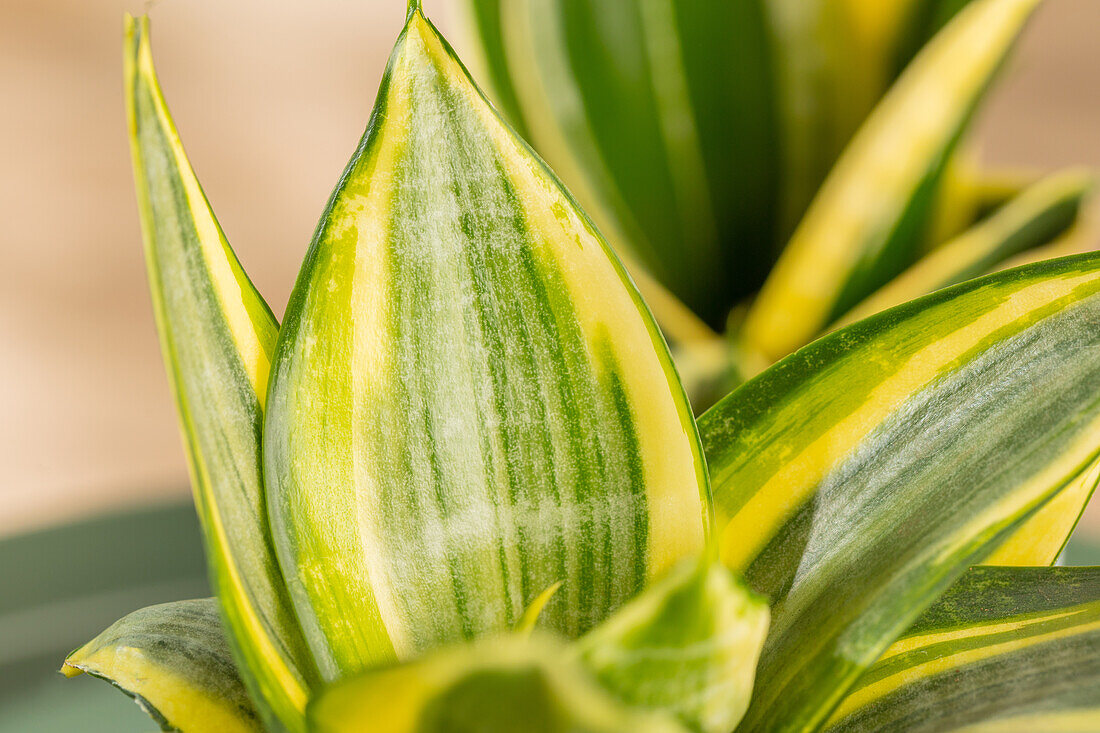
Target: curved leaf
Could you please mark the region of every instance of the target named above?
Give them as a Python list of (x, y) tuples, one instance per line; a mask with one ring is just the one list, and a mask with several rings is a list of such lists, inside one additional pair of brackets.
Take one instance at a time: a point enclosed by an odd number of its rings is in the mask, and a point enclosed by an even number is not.
[(902, 270), (915, 258), (942, 171), (970, 117), (1038, 0), (975, 0), (924, 49), (863, 125), (830, 174), (780, 258), (748, 314), (741, 335), (747, 347), (770, 359), (780, 358), (812, 339), (821, 329)]
[(797, 730), (820, 722), (859, 674), (969, 565), (977, 563), (1095, 459), (1100, 450), (1100, 274), (1100, 254), (1089, 254), (1040, 264), (969, 281), (862, 321), (804, 348), (741, 387), (700, 418), (700, 428), (711, 473), (721, 555), (728, 564), (773, 601), (771, 626), (744, 730)]
[(633, 707), (664, 712), (680, 720), (691, 730), (707, 733), (730, 733), (746, 711), (751, 695), (755, 668), (768, 626), (768, 606), (729, 571), (709, 559), (701, 563), (689, 561), (618, 610), (609, 619), (581, 639), (574, 646), (585, 667), (594, 673), (603, 685)]
[(433, 652), (421, 660), (356, 677), (331, 687), (309, 706), (309, 714), (317, 733), (457, 733), (461, 732), (498, 733), (686, 733), (685, 729), (664, 718), (630, 710), (602, 691), (556, 643), (544, 638), (529, 640), (506, 636)]
[(935, 36), (949, 21), (973, 0), (903, 0), (903, 4), (908, 5), (906, 16), (895, 40), (894, 56), (893, 60), (895, 73), (900, 74), (929, 40)]
[(202, 524), (212, 582), (220, 601), (237, 659), (269, 725), (303, 731), (307, 689), (317, 676), (296, 624), (274, 554), (267, 526), (260, 460), (260, 437), (269, 368), (278, 326), (266, 304), (246, 276), (218, 224), (184, 152), (154, 73), (147, 18), (135, 21), (127, 15), (125, 53), (126, 96), (135, 173), (150, 284), (164, 356), (177, 404), (189, 459), (196, 506)]
[(328, 679), (449, 642), (513, 627), (537, 593), (562, 580), (539, 622), (572, 637), (585, 632), (678, 559), (701, 551), (709, 521), (707, 478), (692, 416), (657, 327), (615, 257), (554, 177), (492, 111), (434, 27), (414, 8), (392, 55), (369, 129), (328, 204), (294, 290), (277, 348), (264, 440), (265, 471), (277, 550), (311, 648)]
[(163, 604), (135, 611), (117, 622), (67, 658), (61, 671), (69, 678), (85, 673), (108, 681), (130, 697), (166, 731), (235, 733), (262, 732), (264, 728), (237, 673), (219, 618), (218, 604), (213, 598)]
[(831, 733), (901, 729), (908, 732), (983, 731), (1100, 730), (1100, 568), (985, 568), (970, 569), (861, 679), (825, 728)]
[(778, 160), (771, 62), (762, 2), (704, 3), (663, 0), (552, 2), (525, 0), (465, 0), (482, 15), (500, 12), (502, 38), (482, 37), (483, 48), (504, 47), (509, 71), (533, 145), (561, 175), (615, 246), (626, 247), (643, 266), (714, 328), (719, 328), (732, 304), (755, 289), (772, 263)]
[(1048, 243), (1069, 229), (1077, 219), (1082, 203), (1094, 184), (1093, 175), (1082, 171), (1070, 171), (1048, 177), (1030, 187), (995, 213), (952, 241), (935, 250), (848, 312), (836, 325), (843, 326), (934, 291), (987, 273), (999, 263), (1017, 254)]

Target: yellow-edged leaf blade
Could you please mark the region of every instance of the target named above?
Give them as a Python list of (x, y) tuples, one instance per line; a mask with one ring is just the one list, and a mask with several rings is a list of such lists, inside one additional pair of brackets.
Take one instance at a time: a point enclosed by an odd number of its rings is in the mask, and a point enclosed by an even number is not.
[(311, 648), (329, 679), (447, 643), (513, 627), (538, 593), (563, 580), (539, 621), (569, 636), (585, 631), (681, 557), (701, 551), (709, 522), (707, 479), (691, 413), (659, 331), (615, 256), (558, 182), (490, 108), (435, 28), (414, 8), (392, 55), (371, 125), (329, 204), (295, 289), (279, 339), (265, 433), (265, 470), (279, 555)]
[(824, 728), (831, 733), (889, 729), (902, 724), (907, 731), (926, 733), (946, 731), (1085, 731), (1100, 728), (1100, 662), (1100, 568), (1011, 568), (985, 567), (972, 569), (867, 671)]
[(720, 551), (723, 559), (773, 602), (773, 626), (764, 650), (745, 730), (785, 730), (818, 723), (851, 683), (963, 569), (982, 560), (1083, 471), (1100, 454), (1100, 367), (1095, 320), (1100, 313), (1100, 255), (1090, 254), (1048, 262), (970, 281), (874, 316), (811, 344), (742, 386), (701, 418), (700, 427), (712, 477)]
[(1082, 204), (1094, 185), (1094, 178), (1090, 172), (1074, 170), (1052, 175), (1032, 185), (987, 218), (953, 240), (936, 249), (856, 306), (837, 322), (836, 327), (850, 324), (878, 312), (937, 290), (989, 272), (999, 263), (1021, 253), (1049, 243), (1072, 227), (1077, 220)]
[(481, 733), (513, 733), (521, 729), (550, 733), (685, 733), (686, 729), (666, 718), (630, 709), (605, 692), (555, 640), (540, 636), (530, 639), (512, 636), (488, 639), (433, 651), (418, 660), (345, 680), (329, 688), (309, 706), (310, 719), (318, 733), (452, 733), (456, 731), (477, 731)]
[(262, 733), (265, 729), (237, 673), (220, 620), (217, 602), (213, 598), (162, 604), (133, 612), (69, 655), (60, 671), (69, 678), (84, 673), (108, 681), (133, 699), (163, 730), (187, 733)]
[(619, 609), (614, 615), (574, 644), (574, 652), (600, 683), (633, 708), (663, 713), (702, 733), (728, 733), (734, 729), (748, 707), (758, 658), (768, 627), (768, 608), (763, 599), (755, 595), (730, 571), (708, 557), (701, 562), (689, 560)]
[(304, 731), (304, 709), (309, 687), (317, 677), (294, 618), (268, 533), (260, 461), (260, 437), (268, 378), (278, 325), (269, 308), (248, 279), (219, 226), (184, 151), (160, 89), (153, 66), (148, 19), (126, 19), (125, 70), (126, 96), (135, 174), (150, 284), (159, 334), (188, 454), (195, 502), (202, 526), (213, 586), (217, 592), (235, 655), (245, 672), (244, 678), (269, 726)]
[(841, 156), (792, 237), (749, 312), (741, 333), (747, 347), (774, 361), (809, 341), (825, 326), (908, 265), (918, 249), (936, 183), (962, 131), (1038, 0), (977, 0), (964, 9), (922, 52), (872, 113)]

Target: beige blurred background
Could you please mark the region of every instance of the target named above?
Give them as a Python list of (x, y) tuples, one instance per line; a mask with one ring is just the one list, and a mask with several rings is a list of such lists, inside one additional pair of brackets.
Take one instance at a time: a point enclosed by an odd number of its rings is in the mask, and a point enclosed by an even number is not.
[[(142, 3), (99, 0), (0, 0), (0, 415), (0, 536), (124, 505), (176, 500), (186, 493), (186, 467), (149, 306), (124, 123), (120, 76), (121, 12), (141, 12)], [(319, 213), (365, 125), (387, 55), (404, 17), (404, 0), (160, 0), (152, 10), (155, 51), (162, 84), (194, 166), (240, 259), (277, 314), (281, 313)], [(1028, 30), (1017, 55), (978, 121), (977, 140), (983, 159), (991, 164), (1049, 169), (1078, 163), (1100, 168), (1100, 0), (1048, 0)], [(426, 8), (446, 33), (455, 31), (451, 0), (425, 0)], [(1100, 536), (1100, 506), (1093, 506), (1087, 530)]]

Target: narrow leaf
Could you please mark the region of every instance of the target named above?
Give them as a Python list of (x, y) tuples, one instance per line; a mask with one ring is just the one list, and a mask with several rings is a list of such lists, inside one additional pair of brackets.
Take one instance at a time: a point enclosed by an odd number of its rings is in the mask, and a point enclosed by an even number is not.
[(690, 410), (659, 332), (618, 261), (555, 178), (494, 113), (434, 27), (415, 9), (394, 49), (370, 126), (331, 199), (295, 287), (277, 348), (263, 448), (277, 550), (311, 648), (327, 679), (396, 659), (403, 660), (442, 643), (513, 628), (537, 594), (562, 580), (539, 622), (571, 637), (585, 632), (678, 560), (701, 551), (709, 523), (707, 476)]
[(968, 566), (981, 561), (1021, 523), (1090, 465), (1100, 451), (1100, 293), (1100, 253), (1047, 262), (969, 281), (867, 319), (815, 342), (751, 380), (703, 416), (699, 423), (712, 477), (720, 550), (726, 563), (772, 601), (772, 628), (762, 656), (753, 703), (743, 725), (747, 731), (801, 729), (819, 723), (859, 674)]
[(1072, 228), (1053, 242), (1015, 256), (997, 266), (993, 271), (999, 271), (1052, 259), (1094, 251), (1100, 246), (1100, 239), (1095, 215), (1086, 210)]
[(774, 61), (779, 121), (783, 133), (782, 146), (781, 206), (777, 231), (779, 245), (785, 243), (841, 152), (888, 84), (889, 56), (887, 41), (891, 27), (904, 17), (903, 1), (862, 2), (855, 0), (764, 0)]
[(635, 733), (686, 733), (682, 727), (667, 719), (630, 710), (602, 691), (556, 643), (544, 638), (529, 640), (509, 636), (433, 652), (422, 660), (346, 680), (328, 690), (310, 705), (309, 714), (317, 733), (462, 733)]
[(576, 648), (585, 667), (592, 671), (604, 686), (633, 707), (663, 712), (675, 717), (692, 730), (707, 733), (730, 733), (748, 708), (757, 661), (768, 626), (768, 606), (721, 565), (708, 560), (702, 563), (689, 561), (624, 606), (602, 624), (577, 642)]
[(878, 312), (934, 291), (986, 273), (1002, 261), (1017, 254), (1048, 243), (1070, 228), (1077, 219), (1083, 201), (1094, 183), (1092, 175), (1078, 170), (1054, 175), (1035, 184), (988, 218), (951, 242), (935, 250), (847, 313), (836, 325), (847, 325)]
[(1100, 728), (1100, 568), (984, 568), (971, 570), (865, 673), (825, 728), (831, 733), (902, 729), (911, 733), (939, 733), (947, 731), (1086, 731)]
[(267, 527), (260, 459), (260, 438), (270, 362), (278, 326), (266, 304), (246, 276), (218, 224), (184, 152), (158, 84), (152, 62), (148, 20), (126, 18), (125, 53), (126, 96), (134, 166), (147, 263), (158, 329), (190, 462), (195, 501), (203, 529), (211, 575), (238, 662), (245, 671), (245, 681), (270, 726), (303, 731), (307, 689), (316, 676), (296, 623), (279, 571)]
[(264, 728), (237, 673), (219, 617), (218, 604), (213, 598), (163, 604), (135, 611), (117, 622), (67, 658), (61, 671), (69, 678), (84, 673), (106, 680), (129, 696), (165, 730), (186, 733), (218, 733), (263, 732)]
[(920, 244), (938, 179), (966, 124), (1038, 0), (974, 0), (924, 49), (863, 125), (820, 190), (750, 310), (741, 335), (748, 347), (771, 359), (780, 358), (812, 339), (819, 331), (910, 264)]
[(934, 37), (949, 21), (973, 0), (902, 0), (902, 3), (908, 5), (906, 17), (897, 37), (893, 60), (896, 73), (900, 74), (930, 39)]

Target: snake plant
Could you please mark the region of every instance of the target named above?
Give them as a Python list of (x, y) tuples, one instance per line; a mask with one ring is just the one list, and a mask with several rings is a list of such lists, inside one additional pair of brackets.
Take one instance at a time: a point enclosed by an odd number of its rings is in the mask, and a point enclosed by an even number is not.
[[(370, 122), (323, 211), (281, 325), (249, 279), (221, 229), (182, 147), (154, 72), (147, 19), (126, 18), (124, 64), (129, 129), (153, 304), (184, 437), (215, 597), (149, 607), (125, 617), (65, 659), (62, 672), (103, 677), (135, 699), (165, 730), (290, 732), (645, 731), (1087, 730), (1100, 727), (1100, 570), (1052, 567), (1100, 477), (1100, 253), (1084, 253), (981, 274), (1045, 242), (1073, 223), (1089, 177), (1071, 172), (1029, 187), (860, 305), (851, 296), (916, 245), (911, 210), (926, 210), (960, 126), (1034, 1), (974, 0), (915, 61), (845, 153), (759, 299), (773, 315), (748, 317), (740, 339), (787, 308), (803, 325), (779, 328), (771, 357), (827, 322), (819, 315), (851, 300), (850, 321), (750, 378), (696, 420), (659, 325), (614, 248), (518, 130), (564, 122), (549, 111), (513, 128), (492, 106), (415, 0), (387, 67)], [(682, 24), (710, 37), (735, 33), (728, 59), (756, 50), (746, 3), (700, 11), (698, 3), (600, 3), (563, 27), (552, 3), (479, 4), (483, 31), (502, 30), (515, 7), (539, 14), (527, 31), (569, 30), (567, 49), (630, 55), (631, 34), (683, 12)], [(757, 170), (779, 180), (768, 147), (741, 138), (770, 127), (742, 110), (762, 88), (746, 61), (743, 80), (719, 68), (703, 96), (730, 115), (727, 139), (707, 155), (760, 154)], [(559, 91), (604, 89), (606, 113), (628, 112), (631, 96), (599, 65), (573, 78), (560, 57), (542, 82)], [(685, 92), (668, 37), (647, 38), (664, 103)], [(652, 215), (668, 226), (712, 227), (702, 218), (663, 220), (668, 204), (693, 206), (682, 189), (653, 187)], [(742, 210), (742, 223), (768, 230), (775, 203)], [(622, 128), (621, 146), (643, 138), (648, 123), (680, 124), (660, 115)], [(550, 90), (531, 82), (513, 86), (503, 109)], [(826, 293), (798, 274), (814, 260), (831, 279)], [(511, 51), (537, 57), (543, 46), (517, 32)], [(729, 177), (731, 201), (755, 189)], [(798, 10), (775, 2), (793, 33)], [(791, 75), (811, 62), (789, 59)], [(508, 49), (485, 45), (498, 62)]]
[[(742, 0), (717, 4), (683, 0), (460, 0), (470, 31), (470, 57), (505, 114), (567, 183), (630, 266), (673, 346), (690, 396), (703, 409), (742, 380), (842, 323), (994, 269), (1014, 254), (1050, 243), (1072, 228), (1091, 183), (1081, 176), (1058, 194), (1052, 185), (1032, 191), (1032, 176), (981, 171), (962, 142), (969, 122), (1039, 0)], [(1000, 223), (966, 232), (1000, 209)]]

